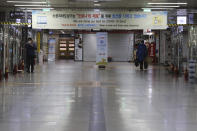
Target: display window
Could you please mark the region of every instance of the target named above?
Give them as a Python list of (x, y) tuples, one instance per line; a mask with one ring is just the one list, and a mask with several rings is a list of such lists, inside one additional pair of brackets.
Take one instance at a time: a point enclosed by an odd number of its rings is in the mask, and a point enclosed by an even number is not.
[(60, 37), (59, 40), (59, 58), (62, 59), (74, 59), (75, 53), (75, 44), (74, 37), (64, 36), (65, 37)]

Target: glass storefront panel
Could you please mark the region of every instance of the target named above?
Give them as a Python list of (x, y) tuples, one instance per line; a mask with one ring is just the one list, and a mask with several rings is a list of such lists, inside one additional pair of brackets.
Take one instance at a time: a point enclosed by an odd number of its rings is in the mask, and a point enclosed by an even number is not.
[(3, 44), (3, 26), (0, 26), (0, 70), (3, 71), (3, 53), (4, 49)]

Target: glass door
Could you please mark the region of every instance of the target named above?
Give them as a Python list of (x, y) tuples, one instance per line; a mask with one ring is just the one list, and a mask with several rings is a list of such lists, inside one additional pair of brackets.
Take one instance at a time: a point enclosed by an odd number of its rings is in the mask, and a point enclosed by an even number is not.
[(4, 47), (3, 40), (3, 26), (0, 26), (0, 70), (3, 71), (3, 60), (4, 58), (3, 53), (4, 53), (3, 50), (4, 52), (4, 48), (3, 45)]
[(9, 58), (8, 56), (9, 60), (9, 63), (8, 61), (9, 65), (9, 71), (12, 72), (13, 70), (14, 63), (15, 59), (14, 56), (15, 58), (14, 52), (15, 54), (15, 39), (14, 41), (15, 30), (14, 26), (9, 26), (9, 35), (8, 33), (9, 37), (8, 50)]

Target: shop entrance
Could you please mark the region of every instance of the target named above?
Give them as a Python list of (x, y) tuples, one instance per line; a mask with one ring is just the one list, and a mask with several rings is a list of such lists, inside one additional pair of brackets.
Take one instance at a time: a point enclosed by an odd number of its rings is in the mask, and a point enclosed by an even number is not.
[(74, 36), (68, 35), (60, 35), (59, 38), (59, 58), (62, 59), (74, 59), (75, 49), (75, 45)]
[(47, 50), (48, 61), (54, 61), (59, 59), (64, 60), (74, 60), (75, 56), (75, 36), (73, 31), (63, 30), (50, 30), (48, 34), (47, 33), (48, 39), (47, 37), (48, 41), (46, 47), (49, 47), (45, 50)]

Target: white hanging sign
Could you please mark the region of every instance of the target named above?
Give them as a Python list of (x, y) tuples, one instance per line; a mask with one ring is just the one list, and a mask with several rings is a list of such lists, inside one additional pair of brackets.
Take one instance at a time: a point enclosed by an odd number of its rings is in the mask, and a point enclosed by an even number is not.
[(168, 27), (167, 24), (167, 12), (163, 11), (141, 12), (126, 11), (118, 10), (100, 11), (86, 10), (80, 9), (82, 10), (71, 10), (67, 9), (69, 10), (55, 11), (46, 12), (44, 11), (36, 11), (32, 12), (32, 28), (37, 29), (119, 29), (123, 30), (134, 29), (165, 29)]

